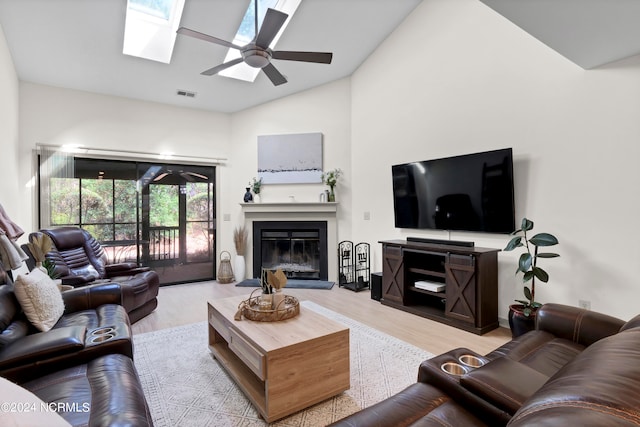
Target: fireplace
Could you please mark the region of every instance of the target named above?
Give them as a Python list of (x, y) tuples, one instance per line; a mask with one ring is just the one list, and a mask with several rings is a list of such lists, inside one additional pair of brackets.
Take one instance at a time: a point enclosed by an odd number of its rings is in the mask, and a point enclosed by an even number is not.
[(258, 278), (261, 268), (280, 269), (291, 279), (305, 279), (328, 280), (327, 237), (327, 221), (253, 221), (253, 275)]

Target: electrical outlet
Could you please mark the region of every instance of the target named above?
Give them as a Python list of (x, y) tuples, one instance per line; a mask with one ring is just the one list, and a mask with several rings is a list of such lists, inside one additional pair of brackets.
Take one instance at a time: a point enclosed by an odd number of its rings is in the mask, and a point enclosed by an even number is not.
[(230, 221), (230, 214), (223, 214), (223, 221)]
[(364, 220), (370, 220), (370, 213), (369, 211), (365, 211), (364, 214)]
[(591, 305), (590, 301), (586, 300), (579, 300), (578, 303), (579, 307), (585, 309), (589, 310), (591, 309)]

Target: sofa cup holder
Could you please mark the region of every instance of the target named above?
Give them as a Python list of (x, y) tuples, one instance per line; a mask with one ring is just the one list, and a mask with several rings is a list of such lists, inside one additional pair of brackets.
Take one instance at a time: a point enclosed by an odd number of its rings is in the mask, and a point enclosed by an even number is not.
[(454, 362), (446, 362), (441, 365), (441, 370), (450, 375), (457, 376), (461, 376), (469, 372), (469, 368), (461, 364)]
[(109, 326), (105, 327), (101, 327), (93, 330), (89, 333), (93, 336), (111, 335), (115, 335), (115, 327)]
[(108, 333), (110, 334), (106, 334), (96, 335), (91, 338), (91, 343), (99, 343), (108, 341), (116, 337), (117, 336), (113, 333)]
[(483, 359), (474, 355), (468, 354), (467, 354), (460, 356), (458, 359), (461, 364), (465, 366), (473, 369), (478, 368), (486, 364), (486, 361)]

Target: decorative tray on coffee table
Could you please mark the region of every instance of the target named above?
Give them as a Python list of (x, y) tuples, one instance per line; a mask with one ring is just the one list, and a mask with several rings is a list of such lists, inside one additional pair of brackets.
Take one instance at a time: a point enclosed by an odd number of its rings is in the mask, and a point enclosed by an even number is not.
[(300, 311), (300, 305), (298, 299), (289, 295), (285, 295), (281, 302), (274, 308), (265, 308), (260, 302), (261, 296), (253, 296), (254, 290), (249, 298), (241, 302), (238, 308), (238, 311), (235, 316), (235, 320), (241, 320), (242, 315), (248, 320), (268, 322), (280, 321), (292, 318), (298, 315)]

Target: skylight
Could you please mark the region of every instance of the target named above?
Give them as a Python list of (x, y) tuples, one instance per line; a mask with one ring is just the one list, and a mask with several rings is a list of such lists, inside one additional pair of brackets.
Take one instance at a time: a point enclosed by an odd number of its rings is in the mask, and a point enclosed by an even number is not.
[(127, 5), (123, 50), (124, 54), (166, 63), (170, 62), (176, 37), (176, 31), (180, 22), (185, 0), (128, 0)]
[[(268, 8), (276, 9), (289, 15), (289, 16), (269, 47), (274, 50), (281, 35), (286, 28), (293, 15), (296, 11), (301, 1), (302, 0), (258, 0), (258, 28), (261, 28), (262, 22)], [(249, 5), (238, 30), (232, 42), (239, 46), (243, 46), (251, 42), (255, 36), (255, 11), (254, 1), (251, 1)], [(261, 69), (248, 66), (244, 62), (217, 73), (220, 75), (250, 82), (254, 82)], [(229, 49), (224, 60), (225, 63), (234, 59), (241, 57), (241, 53), (235, 49)]]

